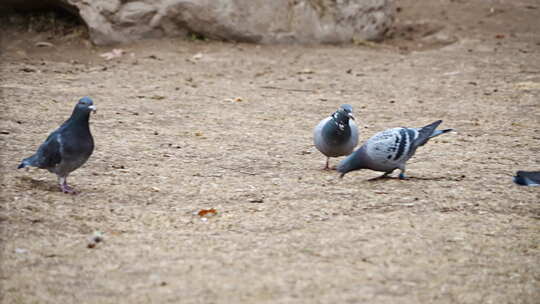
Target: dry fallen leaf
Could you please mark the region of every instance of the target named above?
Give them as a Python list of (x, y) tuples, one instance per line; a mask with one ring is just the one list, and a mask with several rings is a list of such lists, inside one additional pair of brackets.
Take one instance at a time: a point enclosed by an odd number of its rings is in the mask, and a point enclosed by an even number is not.
[(44, 42), (43, 41), (35, 43), (35, 46), (38, 47), (53, 47), (53, 44), (48, 42)]
[(299, 74), (311, 74), (315, 73), (313, 70), (309, 69), (305, 69), (296, 73)]
[(209, 209), (201, 209), (197, 214), (202, 217), (207, 216), (213, 216), (217, 214), (217, 210), (213, 208)]
[(236, 97), (234, 98), (228, 98), (223, 100), (226, 102), (232, 102), (230, 103), (237, 102), (241, 102), (245, 100), (241, 97)]
[(112, 51), (104, 53), (103, 53), (99, 56), (102, 57), (106, 60), (111, 60), (115, 58), (121, 57), (125, 52), (124, 50), (120, 49), (113, 49)]
[(540, 90), (540, 82), (530, 81), (523, 81), (525, 82), (520, 82), (513, 84), (515, 85), (517, 89), (526, 91), (535, 90)]

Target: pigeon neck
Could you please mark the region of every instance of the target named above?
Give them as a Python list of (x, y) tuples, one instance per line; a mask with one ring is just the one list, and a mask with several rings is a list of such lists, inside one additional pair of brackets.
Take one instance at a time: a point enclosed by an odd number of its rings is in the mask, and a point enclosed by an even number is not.
[(350, 134), (349, 120), (348, 117), (346, 117), (342, 116), (337, 113), (336, 113), (332, 115), (332, 120), (331, 120), (335, 128), (337, 134), (342, 135), (346, 135)]
[(334, 120), (334, 122), (337, 128), (341, 131), (345, 131), (347, 129), (348, 125), (348, 121), (343, 120), (339, 121), (338, 120)]
[(345, 174), (351, 171), (359, 170), (364, 169), (368, 169), (368, 165), (369, 161), (366, 155), (364, 146), (363, 146), (350, 155), (340, 163), (338, 170), (343, 174)]
[(359, 169), (369, 169), (370, 159), (366, 150), (366, 146), (362, 146), (359, 150), (357, 161), (357, 166), (358, 164)]
[(88, 125), (89, 118), (90, 114), (89, 112), (77, 111), (79, 110), (75, 109), (72, 114), (70, 120), (72, 122), (84, 125)]

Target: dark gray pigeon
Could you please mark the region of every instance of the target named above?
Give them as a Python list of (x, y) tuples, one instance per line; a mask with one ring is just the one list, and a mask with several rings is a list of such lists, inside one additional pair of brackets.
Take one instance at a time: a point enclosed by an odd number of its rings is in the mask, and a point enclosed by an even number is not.
[(396, 169), (400, 169), (399, 179), (405, 179), (405, 167), (406, 163), (414, 154), (417, 148), (425, 144), (433, 137), (452, 131), (452, 129), (436, 130), (443, 120), (439, 120), (422, 128), (404, 128), (404, 127), (388, 129), (384, 131), (377, 133), (352, 154), (350, 155), (339, 164), (338, 169), (341, 178), (347, 173), (354, 170), (367, 169), (384, 172), (383, 177), (391, 173)]
[(513, 177), (513, 181), (517, 184), (523, 186), (540, 186), (540, 171), (517, 171), (516, 176)]
[(90, 112), (96, 110), (92, 100), (88, 97), (83, 97), (77, 103), (70, 118), (66, 121), (57, 129), (48, 136), (44, 143), (40, 146), (35, 154), (30, 157), (24, 159), (18, 167), (19, 169), (29, 166), (37, 167), (55, 173), (58, 177), (60, 188), (64, 193), (76, 194), (76, 191), (67, 184), (67, 176), (86, 162), (92, 153), (94, 148), (94, 144), (89, 125), (89, 120)]
[(352, 113), (352, 105), (344, 104), (334, 113), (330, 116), (320, 121), (314, 130), (314, 144), (319, 151), (327, 157), (324, 169), (329, 170), (329, 158), (348, 155), (353, 152), (358, 143), (358, 129)]

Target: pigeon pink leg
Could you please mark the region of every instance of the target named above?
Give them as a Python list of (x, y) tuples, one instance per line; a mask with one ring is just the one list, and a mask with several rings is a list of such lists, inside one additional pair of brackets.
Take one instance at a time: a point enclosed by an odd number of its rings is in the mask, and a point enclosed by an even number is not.
[(324, 168), (322, 169), (325, 170), (331, 170), (331, 168), (329, 166), (329, 157), (327, 157), (326, 164)]
[(69, 194), (73, 194), (73, 195), (77, 194), (77, 192), (74, 188), (70, 187), (67, 183), (67, 177), (60, 177), (59, 180), (60, 188), (63, 193)]

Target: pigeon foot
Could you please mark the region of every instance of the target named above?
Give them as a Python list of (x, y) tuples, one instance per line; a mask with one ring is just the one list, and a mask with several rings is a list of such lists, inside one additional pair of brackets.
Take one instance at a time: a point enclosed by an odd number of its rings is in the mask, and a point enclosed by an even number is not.
[(60, 185), (60, 188), (63, 193), (75, 195), (79, 193), (76, 190), (65, 183)]
[(325, 167), (324, 166), (323, 170), (328, 171), (332, 170), (331, 169), (329, 165), (329, 160), (328, 156), (326, 160)]

